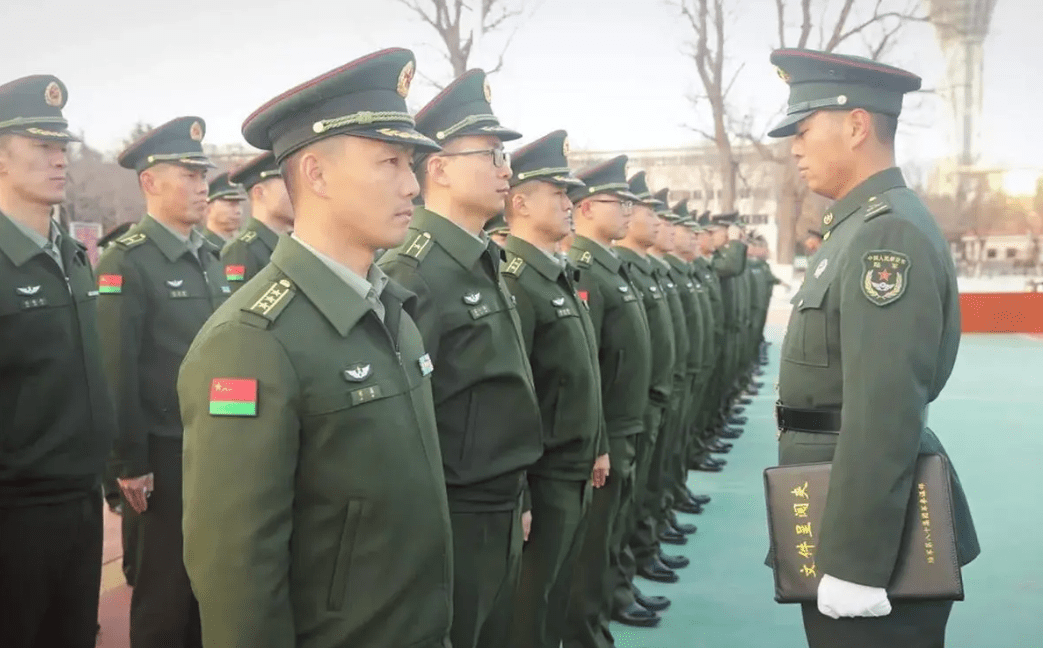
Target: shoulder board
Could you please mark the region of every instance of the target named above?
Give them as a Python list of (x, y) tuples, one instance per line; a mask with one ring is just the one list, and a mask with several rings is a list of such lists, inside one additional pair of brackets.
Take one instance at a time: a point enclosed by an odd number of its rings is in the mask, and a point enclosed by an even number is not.
[(282, 278), (267, 285), (254, 302), (248, 307), (241, 309), (245, 312), (253, 313), (274, 322), (292, 299), (296, 292), (295, 287), (289, 279)]
[(503, 273), (511, 275), (517, 278), (521, 275), (525, 267), (525, 261), (520, 257), (515, 256), (502, 270)]
[(116, 239), (115, 242), (122, 247), (128, 249), (144, 243), (147, 239), (147, 234), (140, 232), (136, 233), (128, 234)]
[(433, 247), (432, 242), (432, 236), (427, 232), (422, 232), (414, 230), (415, 234), (408, 238), (406, 244), (400, 247), (400, 254), (415, 259), (419, 262), (423, 260)]
[(258, 235), (256, 231), (251, 230), (247, 230), (240, 235), (238, 239), (245, 243), (249, 243), (256, 239)]
[(891, 205), (883, 195), (877, 195), (869, 198), (864, 208), (865, 212), (864, 220), (868, 221), (891, 211)]

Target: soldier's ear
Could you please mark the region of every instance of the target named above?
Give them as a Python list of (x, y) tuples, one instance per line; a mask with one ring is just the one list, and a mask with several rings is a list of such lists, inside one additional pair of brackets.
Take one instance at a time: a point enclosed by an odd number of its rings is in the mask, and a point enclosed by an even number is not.
[(845, 138), (848, 142), (849, 148), (854, 149), (860, 147), (870, 138), (875, 138), (873, 131), (873, 120), (871, 114), (864, 109), (858, 108), (847, 113), (843, 121), (842, 131)]

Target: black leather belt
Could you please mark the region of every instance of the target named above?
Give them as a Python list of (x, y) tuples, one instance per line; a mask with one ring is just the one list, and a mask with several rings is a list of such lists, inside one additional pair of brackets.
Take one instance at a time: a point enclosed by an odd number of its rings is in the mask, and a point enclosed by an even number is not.
[(776, 403), (776, 413), (777, 427), (781, 430), (788, 430), (811, 433), (839, 434), (841, 427), (841, 411), (837, 409), (803, 409), (789, 408)]

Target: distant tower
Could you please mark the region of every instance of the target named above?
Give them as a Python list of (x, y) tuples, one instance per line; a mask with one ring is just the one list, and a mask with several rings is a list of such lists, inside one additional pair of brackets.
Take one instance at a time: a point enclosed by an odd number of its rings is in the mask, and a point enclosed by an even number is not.
[(957, 167), (956, 182), (957, 200), (962, 203), (967, 194), (967, 184), (962, 176), (980, 161), (981, 147), (980, 117), (982, 109), (983, 87), (984, 44), (997, 0), (929, 0), (931, 14), (941, 48), (946, 60), (946, 74), (944, 84), (938, 91), (947, 105), (951, 125), (949, 151)]

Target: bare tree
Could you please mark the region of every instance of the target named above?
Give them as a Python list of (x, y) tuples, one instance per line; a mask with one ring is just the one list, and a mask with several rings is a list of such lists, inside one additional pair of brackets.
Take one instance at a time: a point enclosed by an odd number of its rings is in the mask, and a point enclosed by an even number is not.
[[(521, 24), (540, 3), (523, 0), (396, 0), (419, 17), (420, 21), (436, 31), (445, 49), (442, 53), (451, 68), (453, 78), (460, 76), (468, 69), (477, 43), (485, 34), (499, 32), (508, 34), (505, 42), (499, 52), (496, 64), (486, 70), (490, 74), (502, 69), (506, 53)], [(440, 89), (446, 85), (422, 73), (425, 79)], [(532, 8), (526, 12), (526, 3)]]

